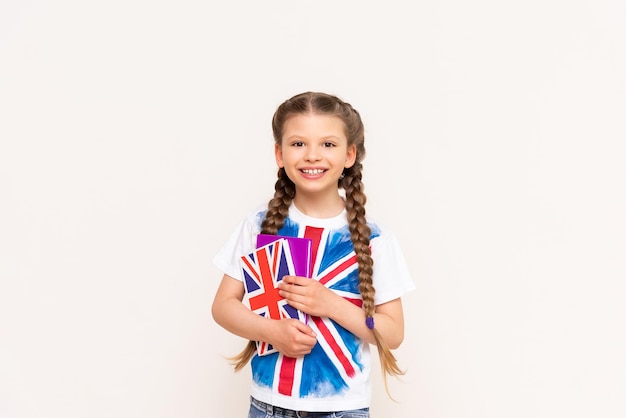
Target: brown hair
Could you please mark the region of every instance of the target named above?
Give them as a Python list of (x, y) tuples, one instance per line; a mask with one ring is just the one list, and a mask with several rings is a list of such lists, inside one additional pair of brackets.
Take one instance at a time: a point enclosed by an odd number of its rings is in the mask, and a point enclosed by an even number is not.
[[(365, 213), (366, 196), (363, 191), (362, 174), (362, 162), (365, 156), (364, 137), (364, 128), (360, 115), (351, 105), (332, 95), (314, 92), (306, 92), (295, 96), (280, 104), (273, 117), (272, 126), (275, 143), (280, 145), (282, 141), (282, 130), (287, 119), (297, 114), (310, 113), (339, 117), (344, 123), (348, 145), (355, 145), (357, 153), (354, 165), (344, 170), (344, 174), (337, 185), (345, 190), (346, 211), (351, 238), (358, 263), (359, 290), (363, 301), (363, 308), (368, 319), (373, 317), (375, 310), (374, 298), (375, 290), (373, 286), (373, 261), (370, 248), (370, 228), (367, 223)], [(269, 201), (266, 215), (261, 227), (261, 232), (265, 234), (276, 234), (283, 225), (296, 192), (293, 182), (288, 178), (283, 167), (278, 172), (274, 197)], [(399, 367), (396, 359), (375, 327), (371, 327), (377, 347), (382, 368), (385, 385), (387, 389), (387, 374), (398, 376), (405, 374)], [(231, 359), (236, 371), (242, 369), (252, 357), (257, 349), (255, 343), (250, 341), (244, 351)]]

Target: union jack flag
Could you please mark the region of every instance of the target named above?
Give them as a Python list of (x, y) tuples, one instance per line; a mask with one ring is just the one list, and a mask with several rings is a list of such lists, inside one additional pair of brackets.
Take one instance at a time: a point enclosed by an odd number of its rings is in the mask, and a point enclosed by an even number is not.
[[(276, 286), (285, 275), (295, 275), (294, 263), (288, 243), (285, 239), (280, 239), (257, 249), (252, 253), (241, 257), (241, 262), (246, 294), (245, 300), (252, 311), (262, 316), (273, 319), (294, 318), (306, 322), (306, 315), (286, 303), (285, 299), (279, 295), (279, 291)], [(257, 341), (257, 353), (262, 356), (278, 351), (270, 344), (265, 342)]]
[[(255, 357), (252, 363), (253, 377), (257, 385), (271, 387), (273, 392), (281, 395), (299, 397), (339, 395), (351, 385), (351, 380), (359, 373), (363, 366), (359, 357), (361, 341), (351, 333), (329, 318), (311, 316), (307, 324), (317, 333), (317, 343), (310, 354), (301, 358), (291, 358), (279, 353), (265, 357)], [(313, 243), (312, 259), (313, 271), (312, 277), (357, 306), (362, 306), (362, 300), (358, 286), (358, 263), (347, 228), (337, 231), (330, 231), (326, 229), (307, 226), (302, 232), (305, 238), (310, 238)], [(280, 232), (297, 234), (299, 229), (298, 225), (291, 225), (293, 230)], [(284, 228), (290, 228), (289, 223)]]

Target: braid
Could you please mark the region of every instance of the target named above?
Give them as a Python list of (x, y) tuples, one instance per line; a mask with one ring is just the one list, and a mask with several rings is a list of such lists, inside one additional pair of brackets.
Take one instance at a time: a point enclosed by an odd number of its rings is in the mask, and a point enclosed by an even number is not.
[[(287, 216), (292, 201), (295, 195), (295, 185), (287, 176), (284, 168), (278, 169), (278, 178), (275, 184), (275, 192), (274, 196), (269, 202), (265, 218), (262, 223), (261, 228), (261, 233), (266, 234), (276, 235), (282, 227)], [(256, 352), (256, 343), (253, 341), (249, 341), (242, 352), (228, 359), (234, 367), (235, 371), (239, 371), (249, 362)]]
[[(375, 289), (373, 285), (373, 260), (371, 256), (370, 241), (370, 235), (371, 231), (366, 221), (365, 210), (366, 196), (363, 191), (362, 174), (362, 164), (358, 162), (350, 168), (345, 170), (344, 177), (340, 182), (346, 192), (346, 205), (347, 217), (352, 240), (358, 263), (359, 290), (363, 301), (363, 308), (368, 319), (372, 318), (375, 312), (375, 305), (374, 301)], [(399, 367), (397, 360), (382, 337), (378, 330), (374, 327), (372, 322), (371, 328), (374, 336), (382, 368), (385, 387), (388, 394), (387, 374), (398, 376), (406, 374)]]
[(268, 202), (268, 209), (264, 220), (261, 226), (261, 233), (276, 235), (282, 227), (287, 216), (288, 216), (289, 208), (295, 196), (295, 185), (288, 177), (283, 167), (278, 170), (278, 179), (275, 184), (275, 192), (274, 197)]
[(373, 288), (372, 284), (373, 268), (373, 262), (369, 245), (371, 231), (367, 223), (365, 215), (365, 207), (366, 197), (362, 190), (361, 173), (361, 163), (356, 163), (354, 167), (350, 170), (350, 174), (346, 174), (343, 180), (346, 191), (346, 207), (348, 222), (354, 249), (357, 257), (359, 268), (359, 288), (363, 298), (363, 308), (368, 316), (372, 316), (375, 310), (375, 306), (373, 302)]

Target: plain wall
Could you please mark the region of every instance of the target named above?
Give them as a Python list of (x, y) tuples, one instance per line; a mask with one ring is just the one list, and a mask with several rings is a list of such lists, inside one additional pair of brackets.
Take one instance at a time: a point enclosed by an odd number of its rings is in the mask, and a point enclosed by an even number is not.
[(401, 380), (389, 380), (395, 403), (386, 397), (377, 368), (372, 417), (477, 418), (626, 417), (625, 251), (626, 7), (624, 1), (594, 0), (384, 2), (370, 1), (110, 1), (104, 2), (3, 0), (0, 4), (0, 418), (150, 417), (177, 418), (244, 417), (248, 406), (249, 369), (235, 375), (223, 357), (238, 352), (245, 342), (213, 324), (209, 308), (221, 275), (209, 261), (246, 212), (272, 195), (276, 168), (269, 120), (282, 100), (308, 89), (338, 94), (361, 111), (366, 127), (365, 185), (370, 213), (397, 233), (418, 289), (405, 297), (406, 339), (396, 354), (408, 374)]

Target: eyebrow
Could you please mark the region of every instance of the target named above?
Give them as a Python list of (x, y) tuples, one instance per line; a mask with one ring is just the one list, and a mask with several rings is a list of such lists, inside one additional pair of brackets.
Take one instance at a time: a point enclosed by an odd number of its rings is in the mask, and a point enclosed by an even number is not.
[[(293, 135), (287, 138), (285, 138), (286, 140), (301, 139), (310, 139), (305, 136), (297, 135), (298, 134), (294, 135)], [(319, 138), (322, 140), (326, 140), (331, 139), (339, 140), (342, 139), (338, 137), (333, 135), (330, 135)]]

